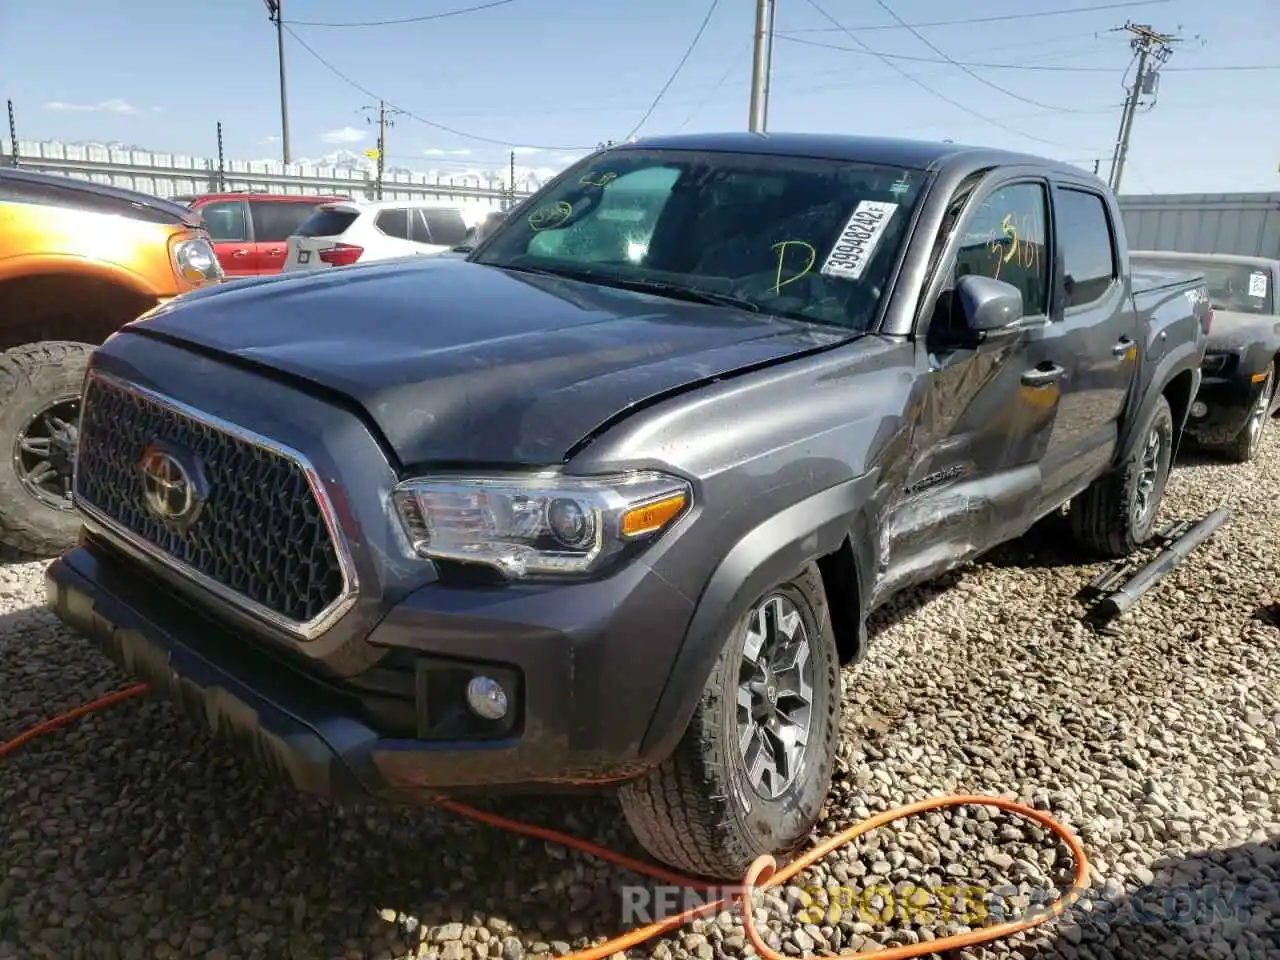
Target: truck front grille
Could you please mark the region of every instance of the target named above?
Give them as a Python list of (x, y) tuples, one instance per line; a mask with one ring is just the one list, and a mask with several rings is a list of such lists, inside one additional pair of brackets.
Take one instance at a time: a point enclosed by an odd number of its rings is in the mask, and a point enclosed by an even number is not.
[[(92, 372), (83, 396), (74, 488), (78, 508), (137, 550), (153, 557), (232, 604), (306, 639), (318, 634), (346, 610), (354, 599), (355, 581), (344, 544), (332, 522), (332, 510), (312, 469), (302, 456), (274, 442), (136, 386)], [(155, 506), (157, 464), (182, 482), (167, 505)], [(164, 450), (159, 461), (151, 460), (150, 481), (143, 462), (149, 451)], [(198, 491), (194, 504), (182, 494), (190, 488)]]

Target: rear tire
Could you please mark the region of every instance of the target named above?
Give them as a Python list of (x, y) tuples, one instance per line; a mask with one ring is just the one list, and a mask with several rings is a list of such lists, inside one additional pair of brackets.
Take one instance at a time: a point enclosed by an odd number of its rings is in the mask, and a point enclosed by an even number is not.
[[(688, 728), (671, 756), (653, 771), (620, 787), (619, 800), (630, 829), (651, 855), (688, 874), (739, 881), (753, 861), (764, 853), (783, 859), (802, 845), (820, 816), (830, 787), (840, 730), (841, 675), (839, 658), (820, 571), (810, 563), (801, 573), (765, 592), (722, 640), (722, 648)], [(764, 757), (790, 756), (790, 765), (758, 762), (773, 731), (794, 733), (807, 727), (802, 746), (792, 752), (774, 740), (774, 752)], [(807, 712), (793, 695), (806, 685), (809, 689)]]
[(1273, 367), (1268, 370), (1259, 395), (1244, 427), (1232, 442), (1219, 448), (1226, 457), (1235, 463), (1248, 463), (1255, 459), (1260, 451), (1265, 428), (1270, 418), (1271, 406), (1275, 390), (1275, 371)]
[(1152, 538), (1172, 462), (1174, 431), (1173, 417), (1167, 399), (1160, 396), (1139, 433), (1134, 448), (1124, 463), (1097, 480), (1071, 503), (1069, 518), (1073, 537), (1082, 547), (1111, 558), (1125, 557), (1147, 544)]
[(0, 354), (0, 441), (3, 461), (0, 465), (0, 543), (18, 553), (44, 558), (57, 555), (75, 546), (82, 523), (70, 503), (69, 495), (80, 398), (88, 359), (95, 348), (84, 343), (55, 341), (27, 344)]

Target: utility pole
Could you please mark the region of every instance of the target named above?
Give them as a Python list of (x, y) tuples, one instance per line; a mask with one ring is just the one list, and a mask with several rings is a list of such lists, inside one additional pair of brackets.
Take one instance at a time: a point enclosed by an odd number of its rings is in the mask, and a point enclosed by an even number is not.
[(773, 30), (775, 19), (776, 0), (757, 0), (756, 11), (755, 41), (750, 105), (749, 128), (751, 132), (763, 133), (766, 129), (769, 93), (769, 82), (772, 54)]
[(509, 161), (509, 200), (507, 206), (508, 209), (515, 205), (515, 194), (516, 190), (515, 179), (515, 153), (514, 150), (510, 152)]
[(10, 98), (7, 102), (8, 123), (11, 146), (11, 165), (16, 168), (20, 166), (20, 151), (17, 137), (16, 126), (15, 113), (13, 101)]
[(283, 163), (287, 166), (291, 163), (291, 158), (286, 89), (286, 76), (284, 46), (284, 29), (282, 9), (283, 0), (264, 0), (271, 22), (276, 26), (277, 35), (281, 118)]
[[(394, 126), (394, 116), (405, 112), (394, 107), (389, 109), (384, 101), (380, 100), (376, 108), (367, 105), (363, 110), (370, 111), (377, 109), (378, 136), (376, 149), (372, 151), (366, 151), (366, 155), (376, 160), (376, 199), (383, 200), (383, 181), (385, 165), (386, 143), (386, 130), (388, 126)], [(367, 117), (368, 121), (372, 123), (372, 117)]]
[(1135, 77), (1127, 95), (1111, 165), (1110, 186), (1114, 193), (1119, 194), (1128, 153), (1134, 119), (1141, 96), (1154, 92), (1158, 78), (1158, 70), (1171, 56), (1174, 43), (1180, 42), (1180, 38), (1170, 35), (1157, 33), (1149, 25), (1135, 24), (1129, 21), (1122, 29), (1133, 35), (1130, 44), (1137, 56)]

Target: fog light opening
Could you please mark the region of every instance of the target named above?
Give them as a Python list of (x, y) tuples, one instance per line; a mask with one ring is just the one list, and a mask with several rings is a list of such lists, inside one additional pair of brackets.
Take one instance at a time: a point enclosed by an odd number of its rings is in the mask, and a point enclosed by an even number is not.
[(466, 697), (468, 705), (472, 712), (484, 719), (494, 721), (502, 719), (507, 713), (509, 706), (508, 695), (499, 682), (489, 676), (477, 675), (470, 680), (466, 689)]
[(1208, 408), (1206, 404), (1200, 401), (1195, 401), (1191, 406), (1190, 413), (1192, 417), (1197, 419), (1202, 418), (1208, 414)]

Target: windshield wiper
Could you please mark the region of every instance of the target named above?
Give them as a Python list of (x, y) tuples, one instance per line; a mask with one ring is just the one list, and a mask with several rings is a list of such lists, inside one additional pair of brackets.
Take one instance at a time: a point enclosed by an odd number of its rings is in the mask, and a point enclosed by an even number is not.
[(608, 286), (613, 286), (693, 302), (733, 307), (755, 313), (762, 312), (759, 304), (751, 300), (725, 293), (656, 280), (609, 277), (594, 277), (592, 281)]

